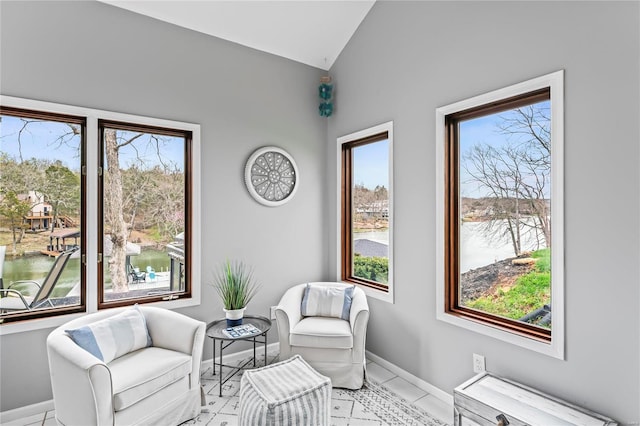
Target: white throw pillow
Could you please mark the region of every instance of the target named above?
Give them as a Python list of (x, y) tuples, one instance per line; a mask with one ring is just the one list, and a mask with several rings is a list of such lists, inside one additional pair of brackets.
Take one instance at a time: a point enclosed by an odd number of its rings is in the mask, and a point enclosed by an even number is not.
[(349, 320), (350, 312), (355, 286), (343, 287), (308, 284), (305, 288), (301, 305), (301, 312), (302, 316), (319, 316), (340, 318), (344, 320)]
[(113, 316), (76, 329), (64, 330), (74, 342), (84, 349), (107, 364), (114, 359), (139, 349), (153, 345), (148, 331), (145, 318), (136, 305), (132, 308)]

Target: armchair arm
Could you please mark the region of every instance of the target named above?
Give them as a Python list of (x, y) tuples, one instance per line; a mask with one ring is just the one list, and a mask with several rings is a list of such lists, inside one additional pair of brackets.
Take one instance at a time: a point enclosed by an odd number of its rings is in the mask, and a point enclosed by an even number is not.
[[(112, 385), (110, 372), (106, 364), (72, 342), (62, 329), (56, 329), (47, 337), (47, 347), (52, 389), (56, 403), (56, 417), (63, 425), (102, 425), (113, 424)], [(77, 407), (84, 407), (80, 411)]]
[(275, 310), (276, 320), (279, 338), (281, 359), (287, 358), (290, 354), (290, 349), (289, 338), (291, 331), (302, 319), (301, 310), (301, 303), (302, 297), (306, 284), (301, 284), (290, 288), (285, 292)]
[(354, 296), (352, 302), (350, 314), (350, 323), (354, 340), (353, 343), (353, 361), (358, 362), (365, 358), (365, 354), (366, 334), (369, 316), (369, 309), (367, 299), (365, 293), (357, 287), (354, 292)]
[(192, 355), (191, 389), (200, 384), (200, 366), (202, 358), (206, 327), (205, 323), (187, 316), (170, 310), (152, 307), (143, 306), (139, 308), (144, 315), (147, 323), (147, 327), (154, 346), (181, 352)]

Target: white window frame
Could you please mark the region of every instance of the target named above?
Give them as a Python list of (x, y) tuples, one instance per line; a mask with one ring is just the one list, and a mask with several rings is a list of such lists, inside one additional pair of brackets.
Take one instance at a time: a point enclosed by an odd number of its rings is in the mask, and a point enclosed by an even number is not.
[[(563, 177), (564, 95), (564, 71), (560, 70), (546, 75), (445, 106), (436, 109), (436, 275), (436, 319), (559, 359), (564, 359), (565, 343), (564, 290), (564, 210), (563, 197), (564, 181)], [(463, 317), (447, 313), (445, 303), (445, 221), (445, 146), (446, 142), (445, 129), (445, 119), (447, 115), (541, 89), (550, 87), (551, 109), (551, 136), (552, 140), (551, 151), (552, 164), (551, 181), (551, 221), (553, 239), (551, 256), (552, 272), (551, 297), (552, 303), (551, 309), (553, 321), (550, 343), (540, 341)]]
[[(144, 125), (192, 131), (192, 205), (192, 223), (191, 250), (192, 255), (191, 290), (191, 297), (150, 303), (149, 305), (172, 309), (201, 305), (201, 163), (201, 133), (199, 124), (181, 122), (102, 110), (0, 95), (0, 103), (4, 106), (46, 112), (86, 117), (87, 121), (86, 135), (87, 181), (86, 186), (87, 194), (97, 194), (98, 186), (98, 159), (100, 154), (98, 150), (98, 119), (135, 123)], [(86, 312), (82, 313), (49, 316), (45, 318), (7, 323), (0, 325), (0, 336), (34, 330), (56, 327), (78, 317), (98, 311), (98, 269), (102, 264), (97, 262), (98, 256), (97, 238), (87, 238), (86, 257), (97, 261), (87, 261), (86, 270)], [(98, 199), (83, 194), (86, 198), (86, 215), (87, 229), (98, 229)]]
[[(393, 198), (394, 191), (393, 186), (393, 120), (385, 123), (337, 138), (337, 153), (336, 157), (337, 179), (336, 195), (337, 205), (336, 213), (337, 223), (336, 236), (337, 258), (337, 279), (341, 279), (342, 256), (341, 233), (341, 212), (342, 158), (342, 145), (382, 133), (387, 132), (388, 136), (389, 174), (389, 186), (388, 190), (389, 198), (389, 234), (388, 257), (388, 290), (385, 291), (362, 285), (359, 285), (364, 291), (367, 296), (393, 304), (394, 303), (395, 283), (394, 279), (393, 234), (394, 219)], [(344, 281), (350, 285), (352, 283)]]

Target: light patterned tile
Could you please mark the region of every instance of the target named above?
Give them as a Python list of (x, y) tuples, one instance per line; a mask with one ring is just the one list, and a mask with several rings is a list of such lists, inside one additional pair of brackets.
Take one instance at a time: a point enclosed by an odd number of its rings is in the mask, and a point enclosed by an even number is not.
[(332, 417), (330, 421), (330, 426), (349, 426), (349, 420), (351, 419), (345, 418), (336, 418)]
[(226, 414), (219, 414), (211, 418), (211, 420), (206, 423), (206, 426), (228, 426), (237, 425), (238, 421), (238, 417)]
[(352, 418), (362, 419), (375, 420), (379, 420), (377, 416), (368, 408), (359, 402), (355, 402), (352, 413)]
[(413, 404), (423, 409), (444, 422), (453, 423), (453, 406), (445, 402), (430, 394), (429, 394), (415, 401)]
[(385, 382), (384, 381), (384, 386), (406, 400), (412, 402), (426, 395), (427, 393), (421, 389), (414, 385), (399, 377), (394, 378)]
[(348, 391), (344, 389), (338, 388), (332, 388), (332, 399), (346, 399), (351, 400), (353, 399)]
[(390, 371), (386, 369), (375, 363), (371, 363), (366, 365), (366, 373), (368, 378), (375, 382), (379, 383), (383, 383), (397, 376)]
[(239, 413), (239, 397), (232, 397), (228, 399), (228, 401), (221, 408), (219, 411), (220, 414), (238, 415)]
[(362, 419), (358, 419), (354, 418), (349, 421), (349, 426), (386, 426), (386, 424), (384, 424), (379, 420)]
[(350, 400), (338, 399), (331, 399), (331, 417), (342, 417), (347, 418), (351, 417), (352, 409), (353, 409), (354, 401)]

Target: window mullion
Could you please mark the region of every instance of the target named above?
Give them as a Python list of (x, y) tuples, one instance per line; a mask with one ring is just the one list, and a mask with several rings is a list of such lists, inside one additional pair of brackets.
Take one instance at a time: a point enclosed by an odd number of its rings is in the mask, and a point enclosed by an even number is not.
[[(94, 230), (98, 230), (98, 204), (100, 199), (98, 190), (99, 170), (99, 161), (98, 120), (95, 115), (90, 115), (87, 120), (87, 159), (86, 163), (87, 173), (86, 177), (87, 181), (87, 213), (86, 217), (87, 229)], [(102, 250), (98, 247), (97, 232), (89, 233), (87, 240), (86, 261), (87, 278), (86, 293), (87, 312), (95, 312), (98, 308), (98, 269), (101, 265), (98, 261)]]

